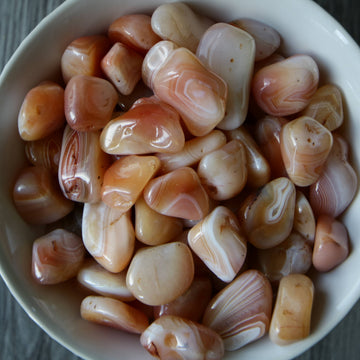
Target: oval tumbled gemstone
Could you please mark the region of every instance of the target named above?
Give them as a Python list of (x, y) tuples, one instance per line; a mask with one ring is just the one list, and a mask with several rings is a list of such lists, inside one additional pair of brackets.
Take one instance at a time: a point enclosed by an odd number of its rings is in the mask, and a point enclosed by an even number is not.
[(306, 239), (296, 232), (292, 232), (287, 239), (286, 239), (278, 245), (269, 249), (256, 249), (256, 256), (259, 268), (272, 283), (277, 284), (279, 280), (283, 277), (293, 273), (304, 274), (309, 270), (312, 264), (312, 246)]
[(28, 141), (32, 141), (41, 139), (62, 128), (65, 123), (64, 106), (64, 89), (57, 83), (50, 81), (45, 81), (31, 89), (26, 95), (21, 106), (18, 117), (18, 129), (21, 139)]
[(157, 318), (166, 315), (174, 315), (194, 321), (200, 321), (212, 295), (212, 285), (210, 279), (204, 276), (202, 277), (195, 277), (189, 289), (185, 293), (169, 303), (154, 307), (154, 317)]
[(142, 54), (144, 54), (156, 43), (162, 39), (152, 30), (151, 23), (151, 16), (144, 14), (128, 14), (118, 18), (110, 24), (108, 31), (108, 36), (113, 43), (120, 42), (132, 48)]
[(246, 234), (247, 239), (251, 244), (260, 249), (267, 249), (276, 246), (286, 239), (292, 230), (294, 217), (296, 193), (294, 184), (287, 178), (282, 177), (271, 181), (258, 191), (251, 194), (244, 200), (238, 213), (239, 217), (240, 223)]
[(262, 186), (266, 184), (270, 179), (271, 174), (271, 170), (268, 162), (264, 156), (261, 152), (259, 147), (249, 132), (242, 126), (234, 130), (228, 131), (226, 132), (226, 136), (228, 141), (233, 140), (238, 140), (242, 142), (244, 146), (246, 153), (246, 160), (248, 173), (247, 180), (247, 184), (252, 188), (257, 188)]
[(216, 332), (201, 324), (176, 316), (166, 315), (155, 320), (142, 334), (140, 338), (141, 345), (153, 356), (157, 357), (163, 360), (186, 359), (221, 360), (224, 354), (224, 347), (222, 339)]
[(348, 145), (345, 139), (337, 134), (333, 134), (333, 146), (325, 164), (322, 173), (315, 183), (310, 186), (309, 197), (310, 203), (316, 216), (323, 214), (329, 215), (335, 218), (345, 211), (352, 201), (356, 193), (358, 186), (358, 180), (357, 175), (348, 159)]
[(233, 280), (242, 266), (245, 260), (247, 252), (246, 240), (243, 235), (236, 216), (227, 208), (223, 206), (218, 206), (208, 215), (191, 229), (188, 234), (188, 243), (191, 248), (215, 275), (225, 282), (229, 282)]
[(13, 196), (14, 204), (18, 213), (27, 223), (36, 224), (50, 224), (64, 217), (72, 211), (74, 207), (74, 203), (63, 196), (57, 181), (49, 170), (44, 167), (36, 166), (23, 168), (16, 180), (13, 190)]
[(349, 242), (346, 227), (339, 221), (328, 215), (320, 215), (317, 221), (316, 231), (312, 261), (314, 266), (318, 271), (325, 272), (331, 270), (343, 262), (347, 257), (349, 253)]
[(341, 126), (343, 122), (343, 112), (342, 95), (339, 88), (335, 85), (331, 84), (327, 84), (319, 88), (316, 92), (312, 97), (307, 107), (303, 110), (302, 115), (312, 117), (326, 127), (329, 131), (333, 131)]
[(156, 154), (161, 161), (161, 172), (164, 173), (183, 167), (188, 167), (192, 166), (196, 164), (200, 161), (202, 157), (211, 152), (221, 147), (226, 144), (226, 138), (223, 132), (219, 130), (213, 130), (208, 134), (200, 137), (196, 137), (189, 140), (185, 142), (183, 149), (178, 152), (174, 153), (162, 153)]
[(262, 337), (267, 333), (270, 322), (272, 307), (272, 289), (269, 281), (261, 272), (254, 270), (248, 270), (240, 275), (216, 295), (210, 302), (205, 312), (203, 319), (203, 324), (209, 327), (218, 333), (224, 341), (225, 349), (231, 351), (238, 349)]
[(160, 160), (155, 156), (145, 156), (129, 155), (117, 160), (106, 170), (101, 191), (102, 195), (102, 200), (109, 206), (124, 212), (128, 210), (133, 206), (148, 182), (157, 172), (160, 166)]
[(153, 31), (165, 40), (171, 40), (179, 46), (185, 47), (195, 53), (201, 37), (208, 27), (212, 25), (213, 21), (196, 13), (187, 5), (181, 2), (175, 2), (173, 3), (163, 4), (156, 8), (152, 15), (151, 22)]
[(148, 185), (144, 188), (144, 198), (147, 204), (154, 210), (164, 215), (176, 217), (191, 220), (200, 220), (209, 212), (209, 199), (205, 190), (202, 186), (199, 178), (196, 172), (191, 167), (183, 167), (156, 178), (149, 181)]
[(305, 108), (309, 103), (311, 98), (317, 90), (319, 79), (319, 70), (315, 61), (309, 55), (294, 55), (283, 60), (264, 67), (257, 72), (253, 78), (252, 89), (257, 104), (266, 114), (277, 116), (285, 116), (297, 113)]
[(200, 180), (210, 197), (215, 200), (227, 200), (239, 194), (246, 185), (247, 175), (246, 151), (242, 142), (238, 140), (232, 140), (220, 148), (202, 157), (197, 170)]
[(110, 154), (126, 155), (131, 154), (145, 154), (157, 152), (166, 152), (171, 153), (180, 151), (183, 147), (185, 142), (184, 134), (180, 124), (180, 116), (172, 107), (158, 100), (154, 96), (149, 98), (142, 98), (140, 104), (137, 100), (137, 105), (132, 107), (129, 111), (110, 121), (102, 131), (100, 139), (102, 149), (106, 152)]
[(107, 270), (95, 261), (90, 258), (81, 268), (77, 274), (77, 278), (78, 282), (88, 289), (93, 291), (101, 295), (113, 298), (123, 301), (133, 301), (135, 298), (129, 290), (126, 285), (126, 272), (125, 270), (119, 273), (112, 273)]
[(25, 144), (25, 153), (27, 158), (33, 165), (38, 166), (42, 166), (50, 170), (54, 174), (58, 174), (58, 169), (60, 158), (62, 141), (63, 133), (63, 129), (56, 131), (44, 138), (38, 140), (32, 141), (27, 141)]
[(256, 122), (255, 129), (255, 134), (257, 143), (262, 153), (267, 160), (271, 169), (271, 174), (272, 178), (287, 176), (286, 170), (282, 158), (280, 144), (280, 134), (282, 127), (288, 122), (285, 118), (270, 116), (265, 116), (260, 119)]
[(194, 265), (192, 255), (188, 246), (179, 242), (173, 242), (171, 243), (145, 248), (138, 250), (131, 261), (127, 274), (126, 282), (129, 289), (138, 300), (148, 305), (159, 305), (168, 303), (174, 300), (188, 290), (194, 278)]
[(111, 160), (110, 156), (102, 151), (100, 147), (99, 140), (100, 132), (95, 131), (81, 132), (73, 130), (68, 126), (66, 126), (63, 136), (58, 176), (61, 189), (66, 197), (74, 201), (81, 202), (98, 202), (101, 198), (101, 188), (105, 172), (109, 165)]
[(92, 131), (101, 130), (111, 119), (113, 112), (118, 100), (118, 96), (116, 90), (107, 80), (92, 76), (78, 75), (71, 78), (65, 89), (64, 101), (65, 103), (65, 114), (67, 122), (73, 130), (82, 131)]
[(135, 234), (131, 219), (130, 212), (124, 212), (117, 209), (111, 208), (102, 202), (91, 204), (88, 203), (84, 205), (82, 228), (83, 241), (86, 248), (93, 258), (106, 269), (111, 272), (117, 273), (122, 271), (129, 263), (133, 255), (135, 244)]
[(147, 245), (157, 245), (166, 243), (173, 239), (182, 233), (183, 229), (183, 224), (181, 219), (160, 214), (148, 206), (142, 195), (135, 203), (135, 233), (138, 240)]
[(134, 307), (127, 304), (119, 300), (101, 296), (88, 296), (81, 302), (80, 312), (83, 319), (131, 333), (140, 334), (148, 327), (149, 321), (146, 315), (142, 312)]
[[(156, 53), (163, 50), (162, 41), (153, 46), (145, 57), (142, 70), (146, 77), (151, 78), (151, 87), (155, 95), (165, 102), (174, 107), (179, 113), (187, 128), (192, 135), (197, 136), (201, 136), (205, 135), (215, 128), (225, 115), (227, 96), (227, 85), (225, 81), (213, 72), (209, 71), (190, 50), (183, 48), (168, 49), (170, 50), (162, 57)], [(160, 59), (155, 63), (154, 58)]]
[(264, 60), (270, 56), (279, 48), (281, 40), (280, 35), (275, 29), (268, 25), (264, 23), (254, 19), (248, 18), (240, 18), (229, 23), (234, 26), (238, 27), (242, 29), (251, 35), (254, 39), (256, 47), (255, 56), (255, 61)]
[(92, 35), (80, 37), (72, 41), (66, 48), (61, 59), (61, 69), (63, 78), (66, 84), (70, 79), (70, 78), (76, 75), (84, 75), (101, 77), (102, 73), (100, 65), (101, 60), (105, 55), (111, 46), (111, 43), (107, 36), (101, 35)]
[(298, 186), (304, 187), (313, 184), (320, 176), (333, 144), (333, 138), (331, 132), (317, 121), (309, 117), (299, 117), (283, 126), (280, 135), (280, 141), (282, 157), (289, 178)]
[(252, 36), (248, 33), (234, 26), (224, 23), (217, 23), (208, 28), (202, 37), (196, 51), (197, 56), (204, 65), (224, 79), (228, 86), (228, 95), (227, 99), (226, 112), (224, 117), (216, 127), (226, 130), (234, 129), (242, 125), (245, 120), (247, 114), (254, 63), (255, 53), (255, 42)]
[(314, 215), (313, 210), (308, 200), (304, 194), (300, 190), (296, 190), (296, 199), (295, 208), (294, 221), (293, 226), (295, 231), (296, 231), (312, 244), (313, 244), (315, 236), (316, 221)]
[(64, 229), (57, 229), (47, 234), (42, 236), (34, 241), (32, 249), (32, 275), (37, 282), (44, 285), (51, 285), (60, 283), (75, 277), (83, 262), (85, 254), (85, 250), (81, 238), (74, 234)]
[(128, 95), (132, 93), (137, 83), (140, 81), (142, 73), (142, 68), (143, 56), (141, 55), (131, 48), (124, 44), (116, 42), (101, 61), (101, 66), (102, 70), (106, 76), (121, 94)]
[(311, 317), (314, 292), (314, 286), (310, 278), (302, 274), (291, 274), (281, 279), (279, 286), (275, 305), (271, 321), (269, 333), (271, 341), (278, 345), (286, 345), (305, 338), (310, 334)]

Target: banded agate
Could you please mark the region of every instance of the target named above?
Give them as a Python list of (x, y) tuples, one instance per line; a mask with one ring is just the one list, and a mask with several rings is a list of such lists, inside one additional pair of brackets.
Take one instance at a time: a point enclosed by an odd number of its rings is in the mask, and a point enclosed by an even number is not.
[(101, 150), (99, 142), (100, 132), (96, 131), (80, 132), (73, 130), (67, 125), (64, 131), (59, 166), (58, 178), (60, 186), (65, 196), (71, 200), (79, 202), (92, 203), (100, 201), (101, 197), (101, 188), (105, 172), (111, 162), (111, 158)]
[(176, 316), (164, 315), (153, 322), (142, 334), (140, 338), (140, 343), (150, 354), (163, 360), (186, 359), (221, 360), (224, 355), (224, 347), (222, 339), (216, 332), (201, 324)]
[(246, 240), (238, 223), (237, 216), (224, 206), (218, 206), (200, 222), (190, 229), (188, 236), (188, 242), (190, 247), (202, 260), (211, 271), (224, 282), (231, 282), (235, 277), (244, 263), (247, 252), (247, 247)]
[(80, 307), (80, 314), (83, 319), (131, 333), (140, 334), (148, 327), (149, 321), (146, 315), (141, 311), (130, 305), (119, 300), (101, 296), (88, 296), (82, 300)]
[(288, 237), (293, 227), (294, 216), (295, 208), (296, 192), (294, 184), (288, 178), (282, 177), (273, 180), (257, 191), (250, 194), (243, 202), (238, 213), (240, 224), (245, 232), (247, 240), (255, 247), (261, 249), (267, 249), (278, 245)]
[(135, 233), (131, 219), (130, 212), (123, 212), (109, 207), (102, 202), (92, 204), (88, 203), (84, 205), (82, 228), (83, 241), (86, 248), (95, 260), (107, 270), (114, 273), (118, 273), (125, 269), (130, 262), (132, 258), (135, 246)]
[(63, 282), (75, 277), (81, 266), (84, 260), (85, 254), (85, 250), (81, 238), (74, 234), (64, 229), (56, 229), (36, 239), (33, 244), (32, 251), (32, 274), (34, 279), (39, 283), (45, 285), (51, 285)]
[(205, 312), (202, 323), (217, 332), (222, 338), (224, 342), (225, 350), (232, 351), (240, 348), (263, 337), (268, 331), (271, 317), (272, 305), (272, 289), (269, 280), (260, 272), (256, 270), (247, 270), (239, 276), (216, 295), (210, 302)]
[(226, 130), (231, 130), (236, 128), (243, 124), (247, 115), (251, 84), (253, 72), (255, 55), (255, 42), (252, 36), (247, 32), (234, 26), (224, 23), (216, 23), (207, 29), (201, 39), (196, 51), (197, 56), (209, 69), (217, 74), (226, 81), (228, 88), (228, 93), (225, 116), (217, 126), (218, 128)]

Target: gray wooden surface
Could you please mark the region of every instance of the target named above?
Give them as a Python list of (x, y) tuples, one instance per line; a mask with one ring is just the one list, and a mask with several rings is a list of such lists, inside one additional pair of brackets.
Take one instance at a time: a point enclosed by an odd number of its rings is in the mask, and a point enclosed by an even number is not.
[[(49, 337), (29, 318), (13, 298), (0, 277), (0, 360), (64, 360), (74, 360), (79, 358), (68, 351)], [(19, 44), (41, 19), (64, 1), (62, 0), (0, 0), (0, 72)], [(360, 359), (360, 300), (345, 318), (330, 334), (314, 347), (300, 356), (295, 360), (307, 360), (311, 359), (322, 360), (351, 360)], [(329, 12), (343, 25), (360, 45), (360, 0), (315, 0)]]

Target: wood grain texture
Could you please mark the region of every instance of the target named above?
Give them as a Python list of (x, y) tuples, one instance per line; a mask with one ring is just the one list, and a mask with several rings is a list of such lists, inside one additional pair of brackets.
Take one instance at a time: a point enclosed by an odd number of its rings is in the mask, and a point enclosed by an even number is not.
[[(0, 277), (0, 360), (73, 360), (80, 359), (53, 340), (34, 323), (16, 302)], [(23, 39), (41, 20), (46, 15), (63, 2), (63, 0), (0, 0), (0, 71)], [(360, 300), (341, 323), (320, 342), (315, 346), (300, 356), (295, 360), (337, 360), (342, 359), (351, 360), (360, 359)], [(315, 0), (319, 4), (335, 17), (348, 31), (360, 45), (360, 0)]]

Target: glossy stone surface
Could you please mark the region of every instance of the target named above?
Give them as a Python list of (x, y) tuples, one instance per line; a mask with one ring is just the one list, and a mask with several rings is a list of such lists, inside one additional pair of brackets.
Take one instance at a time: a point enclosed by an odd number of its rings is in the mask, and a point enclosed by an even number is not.
[(63, 229), (57, 229), (36, 239), (33, 244), (32, 251), (32, 263), (31, 268), (33, 278), (39, 283), (45, 285), (51, 285), (63, 282), (75, 277), (83, 262), (85, 254), (85, 250), (81, 238), (74, 234)]
[(201, 359), (208, 360), (222, 360), (224, 353), (224, 346), (221, 337), (214, 331), (203, 325), (180, 317), (167, 315), (169, 316), (163, 316), (154, 321), (142, 334), (140, 340), (142, 345), (150, 354), (163, 360), (172, 360), (176, 359), (191, 360)]
[(208, 215), (191, 229), (188, 234), (188, 243), (191, 248), (215, 275), (225, 282), (229, 282), (233, 280), (244, 263), (247, 252), (247, 246), (245, 237), (243, 235), (236, 216), (230, 210), (223, 206), (218, 206)]
[(125, 269), (132, 257), (135, 245), (135, 232), (131, 221), (129, 212), (124, 212), (109, 207), (102, 202), (91, 204), (85, 204), (83, 214), (82, 231), (83, 241), (86, 248), (93, 258), (106, 269), (111, 272), (118, 273)]
[(186, 292), (189, 288), (194, 278), (194, 265), (192, 255), (188, 246), (179, 242), (170, 243), (141, 249), (137, 251), (132, 260), (127, 273), (126, 283), (128, 288), (138, 300), (148, 305), (159, 305), (169, 303)]
[(301, 274), (291, 274), (281, 279), (271, 321), (269, 333), (271, 341), (278, 345), (286, 345), (305, 338), (310, 334), (311, 317), (314, 293), (314, 285), (308, 276)]
[(224, 341), (225, 350), (232, 351), (238, 349), (264, 336), (268, 331), (271, 317), (272, 303), (272, 289), (270, 283), (264, 275), (258, 271), (254, 270), (248, 270), (240, 275), (216, 295), (210, 302), (205, 312), (203, 319), (203, 324), (211, 328), (219, 334)]

